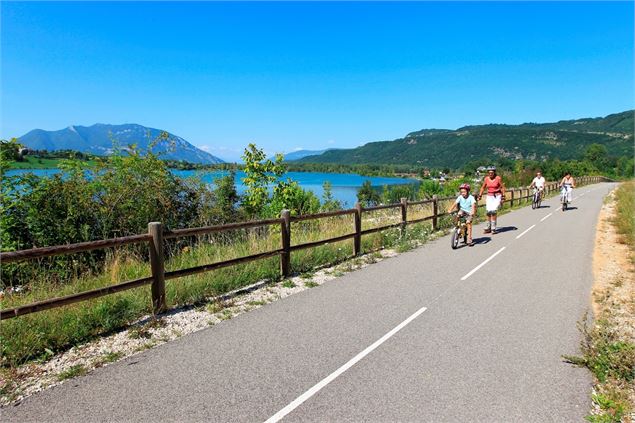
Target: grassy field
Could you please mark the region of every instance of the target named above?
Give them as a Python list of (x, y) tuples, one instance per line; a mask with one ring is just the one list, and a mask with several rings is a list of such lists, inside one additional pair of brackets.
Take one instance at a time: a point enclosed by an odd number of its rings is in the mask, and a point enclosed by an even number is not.
[[(51, 169), (58, 168), (60, 161), (65, 159), (55, 158), (40, 158), (32, 156), (26, 156), (24, 160), (20, 162), (14, 161), (9, 162), (9, 169)], [(86, 161), (84, 163), (90, 166), (95, 165), (95, 161)]]

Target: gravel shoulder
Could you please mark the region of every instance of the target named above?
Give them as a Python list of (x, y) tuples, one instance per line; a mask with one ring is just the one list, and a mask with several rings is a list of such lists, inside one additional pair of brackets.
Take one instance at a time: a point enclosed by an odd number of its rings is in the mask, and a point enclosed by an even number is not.
[(595, 247), (593, 257), (593, 271), (594, 275), (593, 298), (592, 302), (594, 314), (597, 317), (610, 313), (620, 331), (630, 342), (635, 342), (635, 267), (632, 260), (629, 246), (620, 242), (620, 238), (611, 222), (615, 215), (615, 202), (614, 197), (615, 191), (612, 191), (607, 197), (598, 217)]
[[(594, 323), (591, 329), (586, 329), (584, 334), (593, 354), (598, 354), (598, 346), (606, 339), (613, 343), (627, 343), (635, 346), (635, 269), (632, 250), (619, 235), (613, 222), (616, 216), (616, 208), (615, 189), (606, 197), (598, 218), (596, 237), (593, 256), (593, 268), (594, 284), (592, 294), (592, 304), (594, 315)], [(592, 392), (593, 404), (591, 419), (596, 418), (592, 421), (614, 421), (631, 422), (635, 421), (635, 381), (627, 381), (617, 378), (608, 377), (603, 383), (596, 378)], [(620, 419), (614, 415), (618, 403), (629, 404), (631, 412)], [(609, 398), (614, 402), (607, 406), (602, 406), (603, 401), (598, 398)], [(611, 360), (610, 355), (599, 356), (605, 360)], [(635, 376), (635, 362), (632, 362), (633, 373)]]
[(77, 376), (82, 376), (92, 371), (195, 332), (202, 330), (291, 295), (316, 287), (345, 274), (397, 255), (397, 251), (392, 248), (366, 254), (337, 265), (318, 269), (314, 272), (292, 277), (273, 284), (265, 280), (251, 286), (214, 298), (210, 298), (208, 303), (197, 307), (180, 307), (163, 314), (159, 318), (149, 315), (143, 317), (125, 329), (108, 336), (104, 336), (56, 355), (42, 362), (34, 362), (0, 373), (0, 407), (19, 404), (25, 398), (49, 388), (62, 384)]

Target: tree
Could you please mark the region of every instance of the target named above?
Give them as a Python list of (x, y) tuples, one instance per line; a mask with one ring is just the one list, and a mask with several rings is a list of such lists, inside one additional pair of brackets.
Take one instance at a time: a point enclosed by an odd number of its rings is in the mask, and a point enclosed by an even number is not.
[(608, 152), (605, 146), (601, 144), (596, 143), (589, 145), (586, 149), (584, 154), (584, 158), (592, 163), (597, 163), (607, 158)]
[(379, 193), (373, 189), (372, 184), (370, 180), (366, 180), (362, 185), (358, 191), (357, 195), (358, 201), (365, 207), (377, 205), (381, 200)]
[(340, 201), (335, 199), (332, 194), (332, 185), (329, 181), (325, 181), (323, 184), (322, 207), (320, 208), (324, 211), (332, 211), (341, 209), (342, 205)]
[(635, 170), (634, 168), (635, 164), (633, 158), (629, 158), (625, 156), (621, 156), (617, 161), (616, 166), (616, 174), (621, 177), (632, 178), (635, 174)]
[(217, 220), (219, 224), (228, 223), (237, 220), (238, 214), (236, 207), (241, 197), (238, 195), (235, 183), (235, 172), (231, 170), (228, 175), (222, 177), (215, 180), (214, 199), (215, 206), (212, 212)]
[(419, 198), (430, 199), (434, 195), (440, 195), (443, 191), (443, 187), (436, 181), (430, 180), (426, 180), (420, 185), (419, 190)]
[(301, 215), (315, 213), (319, 211), (320, 207), (320, 202), (313, 192), (301, 188), (297, 182), (289, 179), (285, 181), (279, 181), (274, 188), (273, 195), (270, 202), (266, 208), (266, 215), (269, 217), (275, 217), (279, 216), (282, 210), (286, 209), (290, 210), (291, 215)]
[(606, 170), (608, 163), (608, 152), (606, 147), (601, 144), (595, 143), (588, 146), (585, 151), (584, 155), (584, 159), (596, 167), (601, 170)]
[(243, 158), (245, 164), (244, 171), (246, 175), (242, 180), (247, 188), (244, 197), (243, 206), (250, 217), (254, 217), (262, 215), (266, 207), (270, 201), (268, 186), (273, 183), (286, 172), (282, 154), (276, 154), (275, 161), (266, 158), (266, 153), (251, 142), (244, 151)]
[(15, 137), (10, 140), (0, 140), (0, 160), (4, 163), (11, 161), (19, 161), (21, 157), (19, 153), (20, 149), (23, 147)]
[(399, 203), (401, 200), (401, 198), (406, 198), (410, 200), (415, 200), (415, 185), (397, 185), (391, 186), (385, 185), (382, 194), (382, 203), (388, 204)]

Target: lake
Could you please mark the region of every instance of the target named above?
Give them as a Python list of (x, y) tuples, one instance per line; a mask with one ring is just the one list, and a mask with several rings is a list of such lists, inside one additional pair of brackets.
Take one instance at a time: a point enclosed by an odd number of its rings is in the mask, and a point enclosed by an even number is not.
[[(282, 179), (290, 178), (299, 183), (302, 188), (312, 191), (322, 200), (323, 191), (322, 184), (326, 181), (331, 182), (333, 197), (341, 202), (346, 207), (351, 207), (355, 204), (357, 191), (366, 180), (370, 180), (374, 187), (379, 187), (386, 185), (418, 184), (418, 180), (392, 177), (373, 177), (354, 174), (324, 173), (313, 172), (287, 172)], [(176, 175), (182, 177), (199, 177), (203, 181), (211, 184), (217, 179), (230, 173), (223, 171), (180, 170), (171, 170)], [(49, 176), (60, 172), (59, 169), (16, 169), (7, 172), (7, 176), (31, 172), (39, 176)], [(236, 186), (239, 194), (243, 194), (246, 188), (242, 183), (241, 179), (246, 175), (239, 170), (236, 174)]]

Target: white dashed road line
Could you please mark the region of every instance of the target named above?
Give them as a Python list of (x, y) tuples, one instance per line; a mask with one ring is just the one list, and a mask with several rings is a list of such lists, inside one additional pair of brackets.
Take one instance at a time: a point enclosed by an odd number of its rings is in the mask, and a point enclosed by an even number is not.
[(507, 248), (503, 247), (500, 249), (472, 270), (460, 279), (462, 280), (460, 281), (464, 281), (486, 264), (490, 261), (496, 256), (504, 250)]
[(523, 232), (516, 237), (516, 239), (519, 239), (520, 238), (536, 226), (535, 224), (531, 226)]
[(417, 311), (381, 338), (368, 347), (328, 376), (308, 390), (274, 415), (265, 421), (265, 423), (273, 423), (279, 421), (331, 382), (374, 350), (425, 311), (427, 307), (422, 307)]

